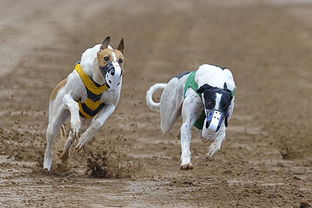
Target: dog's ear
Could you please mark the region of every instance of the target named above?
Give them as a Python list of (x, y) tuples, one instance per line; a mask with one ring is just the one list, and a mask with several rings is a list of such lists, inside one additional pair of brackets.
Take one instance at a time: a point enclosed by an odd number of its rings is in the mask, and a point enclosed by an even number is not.
[(104, 40), (100, 48), (102, 50), (103, 50), (108, 47), (108, 46), (110, 42), (111, 41), (110, 36), (107, 36)]
[(228, 89), (226, 82), (225, 82), (223, 87), (224, 89), (225, 90), (230, 93), (231, 97), (231, 100), (233, 96), (232, 95), (232, 91)]
[(211, 86), (207, 84), (205, 84), (201, 86), (196, 92), (201, 94), (202, 93), (206, 90), (211, 88)]
[(227, 86), (226, 82), (225, 81), (223, 89), (224, 88), (226, 91), (228, 89)]
[(123, 53), (124, 55), (124, 39), (122, 38), (119, 44), (117, 49)]

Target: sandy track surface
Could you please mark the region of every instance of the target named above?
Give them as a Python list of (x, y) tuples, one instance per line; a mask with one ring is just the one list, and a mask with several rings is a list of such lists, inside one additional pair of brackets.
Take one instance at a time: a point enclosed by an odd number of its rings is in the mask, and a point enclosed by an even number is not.
[[(62, 1), (15, 1), (3, 0), (1, 4), (0, 25), (0, 93), (1, 97), (0, 106), (0, 207), (223, 207), (308, 207), (312, 202), (312, 159), (311, 155), (312, 135), (310, 128), (312, 113), (310, 109), (312, 82), (311, 60), (312, 48), (312, 7), (307, 0), (289, 4), (285, 1), (274, 1), (273, 5), (265, 1), (243, 1), (239, 4), (231, 1), (199, 1), (195, 4), (188, 1)], [(123, 36), (126, 41), (126, 62), (122, 97), (117, 110), (97, 135), (96, 141), (88, 148), (91, 153), (72, 153), (68, 164), (60, 164), (56, 157), (65, 141), (57, 140), (55, 147), (56, 161), (51, 174), (43, 172), (41, 167), (45, 141), (44, 133), (47, 123), (47, 112), (49, 96), (55, 84), (70, 73), (84, 50), (102, 41), (107, 34), (112, 36), (114, 47)], [(238, 87), (236, 107), (224, 145), (211, 161), (204, 158), (209, 144), (204, 144), (194, 135), (192, 146), (194, 171), (179, 171), (180, 149), (178, 135), (180, 119), (168, 135), (160, 134), (158, 114), (149, 110), (145, 103), (145, 92), (154, 82), (166, 82), (173, 76), (183, 71), (193, 70), (203, 63), (212, 63), (229, 67), (233, 71)], [(108, 172), (102, 175), (89, 169), (108, 167)], [(89, 176), (96, 173), (108, 178), (98, 178)]]

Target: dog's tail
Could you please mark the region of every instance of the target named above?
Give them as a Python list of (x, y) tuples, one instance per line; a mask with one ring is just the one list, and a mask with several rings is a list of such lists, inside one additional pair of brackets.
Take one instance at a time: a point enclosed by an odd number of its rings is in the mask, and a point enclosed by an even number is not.
[(167, 83), (157, 83), (150, 87), (151, 88), (147, 91), (146, 96), (146, 100), (147, 104), (152, 110), (159, 111), (160, 105), (160, 103), (157, 103), (153, 101), (153, 96), (154, 92), (160, 89), (164, 89), (167, 85)]

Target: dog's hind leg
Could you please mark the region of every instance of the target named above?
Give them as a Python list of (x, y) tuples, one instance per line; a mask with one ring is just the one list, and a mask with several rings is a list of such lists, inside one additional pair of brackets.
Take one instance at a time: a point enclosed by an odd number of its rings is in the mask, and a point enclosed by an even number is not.
[(74, 138), (72, 134), (72, 130), (71, 132), (70, 130), (69, 135), (64, 146), (63, 152), (62, 153), (59, 158), (64, 162), (68, 160), (71, 147), (71, 146), (73, 143), (75, 139)]
[[(74, 138), (72, 130), (70, 130), (69, 135), (64, 146), (64, 148), (62, 153), (59, 158), (64, 162), (66, 162), (68, 159), (69, 158), (72, 145), (74, 142), (76, 138)], [(80, 130), (80, 132), (84, 132), (90, 124), (91, 120), (87, 119), (82, 119), (82, 126)], [(95, 140), (94, 136), (90, 142), (91, 143)], [(63, 131), (63, 127), (62, 125), (62, 129)]]
[(62, 123), (60, 133), (62, 141), (63, 140), (67, 139), (66, 138), (66, 130), (64, 124), (63, 125)]
[(49, 124), (46, 131), (46, 137), (47, 145), (44, 156), (44, 162), (43, 164), (45, 170), (46, 168), (49, 172), (50, 171), (52, 166), (53, 154), (52, 150), (54, 142), (55, 139), (57, 134), (60, 127), (60, 124)]
[(53, 152), (52, 152), (54, 141), (60, 130), (61, 126), (66, 119), (69, 115), (68, 111), (63, 107), (65, 106), (61, 106), (57, 113), (49, 122), (46, 132), (46, 137), (47, 145), (44, 156), (44, 160), (43, 167), (49, 171), (51, 170), (53, 158)]

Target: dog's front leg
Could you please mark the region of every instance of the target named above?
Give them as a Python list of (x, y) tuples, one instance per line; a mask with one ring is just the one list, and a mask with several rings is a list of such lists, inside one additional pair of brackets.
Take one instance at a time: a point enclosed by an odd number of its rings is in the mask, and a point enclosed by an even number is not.
[(70, 121), (72, 134), (73, 138), (78, 139), (79, 137), (79, 132), (81, 127), (81, 123), (79, 115), (79, 107), (78, 103), (74, 100), (73, 99), (70, 94), (66, 94), (63, 99), (63, 101), (66, 107), (69, 109), (71, 117)]
[(103, 126), (107, 119), (111, 116), (115, 109), (115, 106), (112, 104), (108, 104), (110, 105), (105, 105), (101, 111), (100, 111), (98, 116), (94, 119), (92, 121), (89, 127), (81, 136), (76, 146), (76, 150), (79, 151), (87, 144), (92, 141), (97, 131)]
[(181, 151), (182, 149), (181, 158), (181, 162), (180, 169), (185, 170), (192, 169), (191, 157), (191, 153), (190, 148), (191, 138), (192, 128), (195, 123), (198, 116), (198, 109), (199, 105), (198, 102), (195, 102), (195, 97), (193, 96), (189, 96), (191, 97), (186, 97), (182, 106), (182, 113), (183, 123), (181, 127)]
[(209, 147), (209, 150), (207, 154), (207, 157), (210, 158), (221, 148), (221, 145), (223, 141), (224, 140), (226, 135), (225, 132), (225, 128), (227, 128), (223, 125), (222, 125), (220, 130), (219, 131), (218, 135), (216, 137)]
[(192, 126), (190, 122), (191, 121), (184, 121), (181, 127), (181, 151), (182, 149), (181, 158), (181, 162), (180, 169), (185, 170), (192, 169), (191, 156), (190, 146), (191, 138), (191, 130)]

